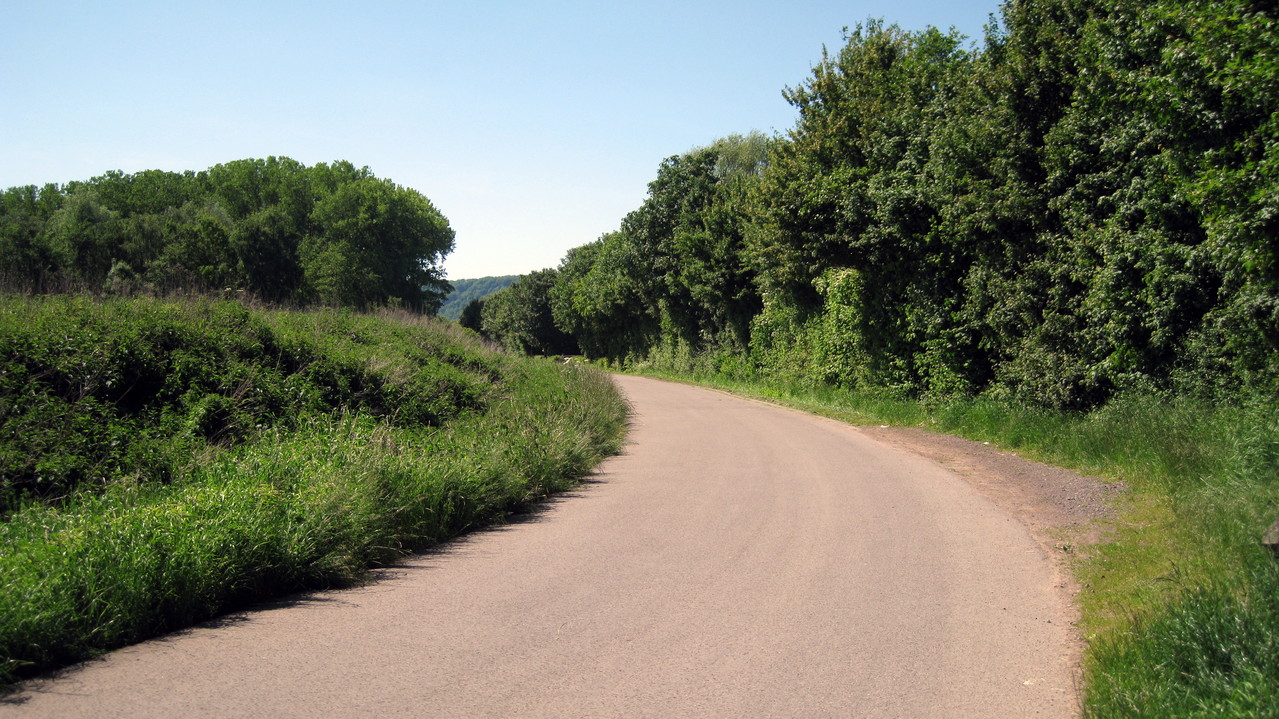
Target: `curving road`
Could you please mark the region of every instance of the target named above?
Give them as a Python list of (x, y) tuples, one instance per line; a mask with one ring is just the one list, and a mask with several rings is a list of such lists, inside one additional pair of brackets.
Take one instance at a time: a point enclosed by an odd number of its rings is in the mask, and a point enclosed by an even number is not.
[(616, 378), (634, 405), (633, 430), (625, 454), (606, 461), (592, 482), (527, 517), (414, 557), (364, 588), (310, 595), (124, 650), (31, 686), (0, 704), (0, 717), (299, 717), (330, 716), (494, 717), (1073, 717), (1077, 711), (1071, 664), (1068, 600), (1054, 584), (1051, 564), (1023, 527), (936, 463), (887, 447), (840, 423), (708, 391), (640, 378)]

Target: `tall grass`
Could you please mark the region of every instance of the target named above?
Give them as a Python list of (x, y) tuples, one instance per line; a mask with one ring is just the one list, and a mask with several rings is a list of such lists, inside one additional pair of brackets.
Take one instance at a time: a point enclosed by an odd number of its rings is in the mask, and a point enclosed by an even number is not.
[(1089, 717), (1279, 717), (1279, 563), (1258, 543), (1263, 532), (1279, 515), (1279, 414), (1272, 399), (1224, 405), (1186, 397), (1123, 396), (1090, 413), (1052, 411), (983, 398), (912, 401), (885, 394), (707, 372), (663, 373), (650, 367), (647, 373), (687, 379), (813, 411), (855, 423), (916, 425), (995, 444), (1034, 458), (1125, 483), (1130, 489), (1104, 543), (1091, 549), (1075, 568), (1082, 585), (1083, 630), (1087, 639), (1085, 709)]
[(151, 481), (145, 470), (116, 475), (51, 502), (27, 498), (0, 523), (0, 680), (8, 681), (198, 621), (257, 600), (301, 589), (343, 585), (360, 580), (367, 568), (489, 522), (571, 484), (619, 444), (624, 427), (624, 405), (606, 377), (587, 368), (500, 356), (483, 350), (475, 339), (451, 328), (402, 316), (381, 318), (321, 313), (257, 317), (286, 341), (309, 342), (316, 363), (360, 361), (382, 387), (397, 385), (396, 393), (418, 392), (436, 398), (465, 371), (475, 393), (443, 422), (406, 421), (393, 404), (382, 408), (368, 397), (272, 424), (238, 443), (206, 443), (162, 481)]
[(345, 411), (369, 415), (402, 425), (441, 424), (463, 413), (482, 409), (503, 366), (492, 355), (436, 324), (420, 326), (334, 311), (304, 313), (252, 312), (234, 302), (127, 300), (91, 301), (85, 297), (0, 298), (0, 513), (25, 496), (54, 500), (83, 488), (92, 490), (123, 476), (137, 475), (144, 481), (165, 481), (192, 455), (208, 445), (228, 446), (252, 440), (270, 428), (288, 429), (299, 417)]

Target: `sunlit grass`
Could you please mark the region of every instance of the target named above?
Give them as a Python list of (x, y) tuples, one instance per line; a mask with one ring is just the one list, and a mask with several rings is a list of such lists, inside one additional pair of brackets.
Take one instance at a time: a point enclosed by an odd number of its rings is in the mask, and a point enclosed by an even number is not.
[[(233, 445), (208, 445), (163, 482), (147, 481), (145, 473), (116, 476), (52, 503), (27, 499), (0, 523), (0, 682), (72, 662), (266, 598), (301, 589), (340, 586), (360, 581), (369, 568), (493, 521), (572, 484), (621, 443), (626, 408), (607, 377), (588, 368), (497, 356), (482, 350), (475, 338), (435, 325), (416, 327), (417, 320), (280, 315), (264, 320), (295, 338), (336, 329), (344, 336), (358, 331), (370, 366), (395, 367), (393, 381), (438, 391), (431, 377), (449, 377), (459, 365), (490, 378), (482, 409), (465, 411), (434, 425), (406, 422), (392, 411), (374, 414), (352, 407), (339, 411), (305, 413)], [(348, 336), (318, 340), (337, 349), (317, 353), (318, 362), (350, 349)], [(437, 358), (452, 354), (449, 366), (441, 369)]]

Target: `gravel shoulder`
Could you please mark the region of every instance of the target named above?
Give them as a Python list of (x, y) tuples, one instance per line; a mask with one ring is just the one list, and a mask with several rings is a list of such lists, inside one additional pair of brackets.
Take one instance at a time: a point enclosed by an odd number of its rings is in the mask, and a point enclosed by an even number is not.
[(858, 430), (866, 436), (886, 445), (928, 458), (963, 477), (981, 493), (1002, 509), (1021, 520), (1045, 549), (1059, 550), (1062, 545), (1091, 544), (1099, 540), (1106, 521), (1114, 516), (1114, 501), (1126, 491), (1124, 485), (1027, 459), (1014, 452), (1002, 450), (982, 443), (911, 427), (863, 427)]

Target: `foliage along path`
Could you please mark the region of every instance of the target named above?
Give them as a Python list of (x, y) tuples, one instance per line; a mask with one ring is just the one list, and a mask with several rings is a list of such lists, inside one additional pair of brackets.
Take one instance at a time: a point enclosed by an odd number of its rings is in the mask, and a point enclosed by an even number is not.
[(629, 446), (579, 490), (499, 529), (480, 532), (387, 570), (378, 582), (353, 590), (312, 594), (120, 651), (51, 679), (40, 680), (0, 703), (0, 716), (446, 716), (450, 717), (653, 716), (1067, 717), (1076, 715), (1069, 600), (1055, 583), (1050, 563), (1020, 523), (999, 511), (960, 478), (925, 459), (894, 450), (843, 424), (718, 393), (640, 378), (618, 377), (635, 410)]

